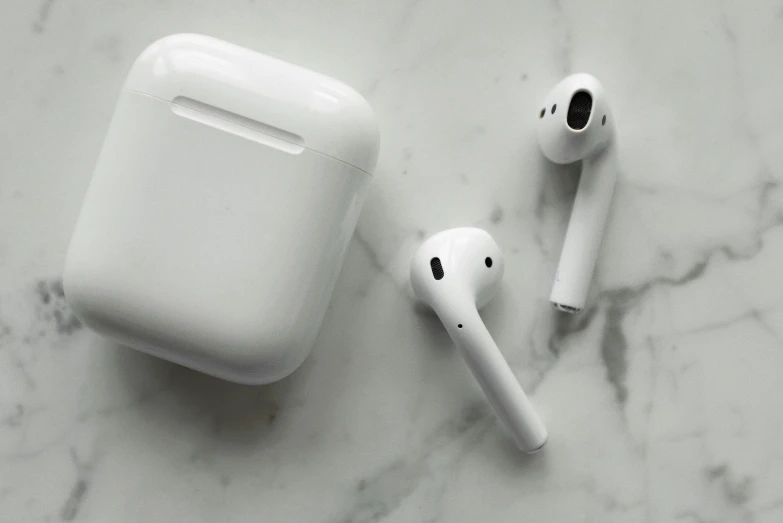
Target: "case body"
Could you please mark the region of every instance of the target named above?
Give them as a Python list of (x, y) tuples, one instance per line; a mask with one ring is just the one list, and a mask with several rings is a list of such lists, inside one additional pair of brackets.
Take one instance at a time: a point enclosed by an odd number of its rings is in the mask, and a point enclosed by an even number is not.
[(252, 384), (270, 383), (287, 376), (303, 362), (315, 341), (358, 218), (377, 157), (380, 140), (371, 107), (356, 91), (331, 78), (207, 36), (182, 34), (163, 38), (146, 49), (133, 65), (119, 99), (69, 247), (63, 276), (66, 296), (76, 315), (90, 328), (123, 344), (231, 381)]

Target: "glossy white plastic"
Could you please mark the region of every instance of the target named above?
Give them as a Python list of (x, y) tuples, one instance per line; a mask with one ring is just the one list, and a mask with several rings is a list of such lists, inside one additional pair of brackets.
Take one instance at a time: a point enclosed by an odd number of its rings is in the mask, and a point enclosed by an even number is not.
[[(564, 164), (582, 160), (581, 177), (562, 250), (550, 300), (561, 311), (572, 313), (580, 312), (584, 308), (608, 218), (617, 178), (617, 171), (614, 142), (614, 122), (603, 87), (592, 75), (580, 73), (568, 77), (559, 83), (547, 96), (540, 111), (538, 121), (538, 139), (544, 155), (554, 162)], [(592, 99), (592, 106), (586, 125), (580, 129), (573, 129), (567, 122), (567, 115), (575, 93), (588, 92)]]
[(541, 449), (547, 441), (547, 431), (479, 315), (478, 310), (489, 302), (499, 290), (505, 266), (503, 255), (492, 237), (485, 230), (474, 228), (458, 228), (440, 232), (424, 242), (415, 254), (411, 268), (411, 281), (414, 292), (419, 299), (432, 307), (445, 327), (499, 418), (520, 450), (531, 454)]
[(151, 45), (134, 64), (120, 97), (73, 235), (64, 270), (65, 295), (79, 318), (95, 331), (130, 346), (210, 374), (241, 383), (258, 384), (279, 380), (297, 368), (311, 351), (358, 217), (378, 154), (379, 136), (371, 108), (357, 92), (330, 78), (206, 36), (174, 34)]

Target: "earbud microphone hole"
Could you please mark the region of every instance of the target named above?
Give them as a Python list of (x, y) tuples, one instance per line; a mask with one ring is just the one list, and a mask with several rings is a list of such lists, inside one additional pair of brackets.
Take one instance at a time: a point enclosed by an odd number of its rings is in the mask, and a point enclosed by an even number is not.
[(491, 268), (493, 263), (492, 259), (490, 257), (486, 257), (485, 260), (485, 265), (489, 268)]
[(462, 324), (458, 324), (458, 328), (462, 329), (461, 328), (464, 326)]

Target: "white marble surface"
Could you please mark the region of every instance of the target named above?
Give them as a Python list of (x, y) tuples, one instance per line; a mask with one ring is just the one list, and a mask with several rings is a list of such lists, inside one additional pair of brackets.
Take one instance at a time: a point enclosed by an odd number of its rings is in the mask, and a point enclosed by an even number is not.
[[(782, 7), (779, 1), (625, 2), (580, 0), (339, 2), (165, 0), (125, 1), (5, 0), (0, 5), (0, 496), (0, 522), (42, 521), (497, 522), (783, 522), (783, 136)], [(255, 388), (232, 385), (105, 342), (79, 326), (62, 299), (59, 276), (67, 243), (124, 75), (142, 47), (160, 36), (185, 30), (217, 36), (342, 79), (366, 95), (378, 114), (383, 142), (377, 174), (314, 352), (301, 369), (278, 385)], [(528, 458), (515, 453), (437, 320), (413, 304), (406, 277), (409, 258), (423, 236), (460, 224), (488, 228), (507, 253), (505, 290), (483, 313), (491, 331), (548, 423), (551, 438), (544, 452)], [(598, 290), (589, 310), (574, 320), (550, 310), (547, 299), (575, 184), (575, 170), (550, 166), (538, 153), (533, 127), (540, 98), (565, 74), (579, 70), (597, 75), (611, 95), (619, 133), (622, 176), (597, 275)]]

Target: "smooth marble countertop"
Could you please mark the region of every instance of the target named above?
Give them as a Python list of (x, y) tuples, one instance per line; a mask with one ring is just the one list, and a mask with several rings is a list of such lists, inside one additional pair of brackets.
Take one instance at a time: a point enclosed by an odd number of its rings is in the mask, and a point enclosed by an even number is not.
[[(0, 521), (145, 522), (149, 521), (380, 522), (781, 522), (783, 518), (783, 100), (783, 7), (779, 1), (624, 2), (579, 0), (342, 2), (173, 0), (125, 1), (5, 0), (0, 9)], [(261, 387), (236, 386), (110, 343), (83, 329), (64, 301), (60, 276), (68, 241), (123, 79), (136, 55), (154, 39), (181, 31), (216, 36), (338, 78), (367, 96), (380, 122), (382, 145), (377, 172), (315, 349), (301, 369), (277, 384)], [(414, 303), (407, 277), (411, 255), (425, 236), (463, 224), (487, 228), (506, 252), (504, 290), (482, 313), (493, 335), (548, 425), (550, 440), (544, 451), (530, 458), (515, 451), (436, 317)], [(552, 310), (548, 296), (577, 180), (578, 166), (556, 167), (540, 156), (534, 129), (540, 100), (563, 76), (580, 70), (597, 75), (610, 95), (617, 127), (621, 175), (590, 302), (586, 312), (574, 318)]]

